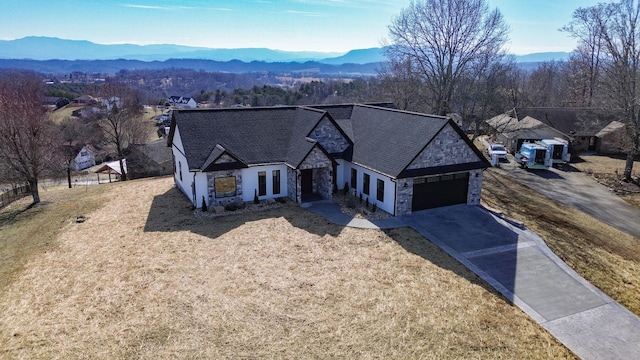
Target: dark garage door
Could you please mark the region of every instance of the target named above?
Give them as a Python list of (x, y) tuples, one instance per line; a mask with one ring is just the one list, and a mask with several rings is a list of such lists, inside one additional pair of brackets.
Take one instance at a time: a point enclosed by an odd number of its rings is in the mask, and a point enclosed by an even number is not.
[(469, 175), (468, 173), (453, 174), (424, 178), (414, 179), (413, 197), (412, 204), (412, 211), (415, 211), (456, 204), (463, 204), (467, 202), (467, 198)]

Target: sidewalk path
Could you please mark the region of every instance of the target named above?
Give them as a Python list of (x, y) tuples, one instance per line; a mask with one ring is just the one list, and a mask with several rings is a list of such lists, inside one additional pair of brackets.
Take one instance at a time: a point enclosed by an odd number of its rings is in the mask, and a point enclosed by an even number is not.
[(583, 359), (640, 359), (640, 319), (581, 277), (553, 253), (539, 236), (528, 230), (519, 228), (479, 207), (460, 205), (422, 211), (409, 215), (376, 222), (353, 218), (340, 212), (339, 205), (329, 201), (306, 204), (308, 209), (324, 216), (330, 221), (341, 225), (365, 228), (386, 228), (409, 226), (413, 228), (473, 271), (526, 313), (578, 356)]

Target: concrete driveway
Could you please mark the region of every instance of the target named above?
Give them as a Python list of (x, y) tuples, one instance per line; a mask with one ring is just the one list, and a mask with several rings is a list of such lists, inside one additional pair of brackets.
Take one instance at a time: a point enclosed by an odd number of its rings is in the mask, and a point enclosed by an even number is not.
[(546, 329), (573, 352), (583, 359), (640, 359), (640, 319), (577, 274), (556, 256), (535, 233), (525, 229), (521, 229), (479, 207), (458, 205), (418, 212), (402, 217), (402, 221), (442, 248), (485, 280)]
[(556, 169), (540, 170), (524, 170), (512, 162), (509, 164), (501, 163), (501, 169), (516, 180), (532, 189), (561, 203), (572, 206), (599, 220), (636, 237), (640, 238), (640, 211), (622, 200), (614, 193), (585, 174), (577, 171), (564, 171)]

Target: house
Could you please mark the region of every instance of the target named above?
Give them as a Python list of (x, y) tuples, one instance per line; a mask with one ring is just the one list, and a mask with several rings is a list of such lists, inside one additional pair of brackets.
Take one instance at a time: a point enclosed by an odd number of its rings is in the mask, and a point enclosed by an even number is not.
[(257, 196), (260, 200), (287, 197), (298, 204), (316, 198), (331, 199), (333, 192), (344, 187), (394, 216), (428, 208), (456, 204), (479, 205), (483, 169), (491, 165), (451, 119), (369, 105), (350, 104), (345, 105), (208, 109), (174, 111), (168, 141), (173, 153), (176, 186), (186, 195), (195, 207), (201, 207), (204, 201), (209, 206), (251, 201)]
[(173, 173), (173, 166), (171, 149), (167, 148), (165, 139), (161, 139), (147, 144), (130, 144), (127, 148), (126, 153), (128, 168), (127, 174), (131, 179), (156, 176), (169, 175)]
[(629, 133), (627, 128), (624, 123), (617, 121), (613, 121), (596, 133), (595, 135), (596, 139), (596, 152), (604, 154), (614, 154), (627, 153), (629, 149), (629, 145), (632, 143), (631, 136)]
[(606, 110), (594, 108), (569, 108), (547, 107), (519, 107), (510, 110), (504, 114), (520, 121), (528, 117), (535, 119), (547, 126), (554, 129), (558, 132), (564, 134), (564, 136), (553, 136), (563, 138), (570, 141), (571, 152), (576, 153), (587, 151), (596, 151), (598, 146), (596, 134), (613, 121), (619, 120), (618, 115), (615, 111)]
[(177, 109), (193, 109), (197, 108), (197, 103), (193, 98), (187, 97), (176, 96), (173, 96), (169, 97), (168, 102), (171, 106)]
[(72, 162), (71, 166), (73, 170), (78, 171), (83, 170), (92, 166), (96, 165), (96, 160), (95, 158), (97, 153), (96, 149), (89, 145), (84, 145), (77, 154), (74, 161)]
[(496, 116), (490, 119), (485, 121), (493, 130), (494, 142), (501, 143), (512, 153), (516, 153), (524, 142), (532, 142), (544, 139), (562, 138), (568, 141), (573, 140), (570, 136), (530, 116), (519, 118), (515, 108), (505, 113)]

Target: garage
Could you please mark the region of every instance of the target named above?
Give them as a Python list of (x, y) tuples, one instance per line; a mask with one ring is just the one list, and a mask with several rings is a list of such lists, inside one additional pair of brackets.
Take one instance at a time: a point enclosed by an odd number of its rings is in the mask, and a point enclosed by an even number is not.
[(416, 211), (438, 207), (459, 204), (467, 204), (467, 198), (469, 178), (469, 173), (466, 172), (421, 178), (414, 178), (412, 206), (412, 211)]

